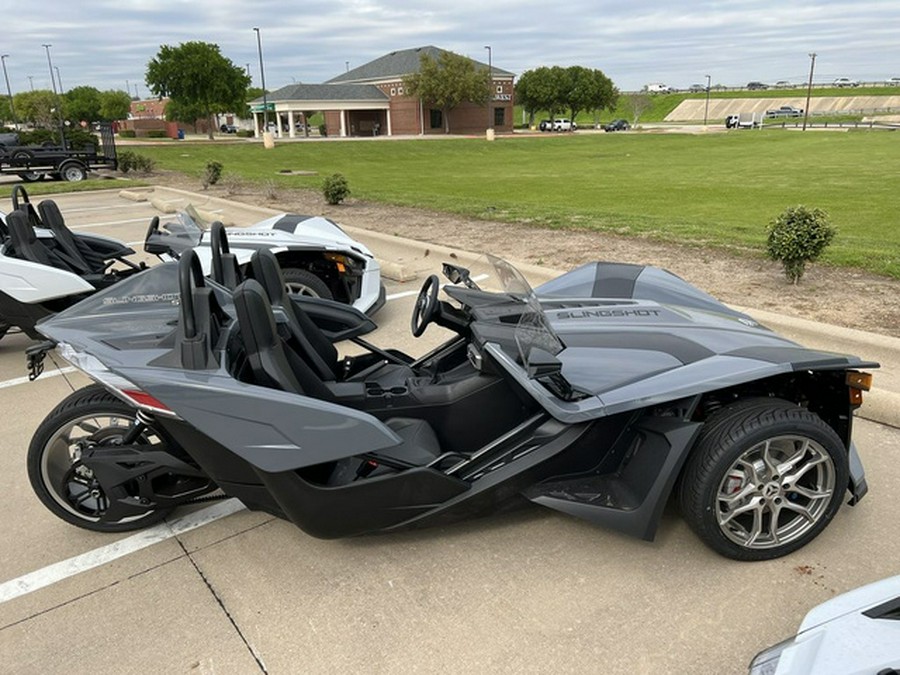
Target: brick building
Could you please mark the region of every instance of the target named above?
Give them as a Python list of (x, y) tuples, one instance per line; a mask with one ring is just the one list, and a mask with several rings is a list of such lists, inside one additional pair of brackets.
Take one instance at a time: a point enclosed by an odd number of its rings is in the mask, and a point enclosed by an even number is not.
[[(419, 71), (421, 55), (426, 54), (437, 61), (444, 50), (431, 46), (392, 52), (320, 84), (294, 84), (283, 87), (267, 95), (269, 120), (277, 123), (277, 134), (292, 137), (303, 134), (297, 127), (305, 120), (304, 113), (323, 112), (328, 135), (342, 136), (443, 134), (445, 124), (442, 111), (404, 93), (403, 77)], [(489, 120), (496, 132), (511, 132), (513, 128), (513, 73), (492, 66), (490, 111), (483, 105), (464, 102), (448, 113), (450, 133), (483, 133), (488, 127)], [(257, 134), (263, 125), (263, 101), (261, 97), (251, 103)], [(489, 65), (474, 61), (476, 69), (487, 69)]]

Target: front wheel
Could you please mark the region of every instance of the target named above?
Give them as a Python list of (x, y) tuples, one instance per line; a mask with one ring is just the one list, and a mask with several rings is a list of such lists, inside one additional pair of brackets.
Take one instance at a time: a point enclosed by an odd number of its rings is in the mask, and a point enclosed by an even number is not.
[(87, 175), (85, 168), (81, 164), (74, 162), (66, 162), (60, 168), (60, 175), (62, 179), (68, 182), (80, 182), (86, 179)]
[[(92, 385), (75, 392), (62, 401), (38, 427), (28, 449), (27, 468), (32, 488), (40, 500), (52, 513), (68, 523), (91, 530), (105, 532), (119, 532), (140, 529), (160, 521), (170, 512), (170, 508), (147, 510), (140, 509), (139, 487), (136, 481), (121, 494), (109, 495), (91, 470), (81, 462), (82, 453), (97, 446), (117, 447), (136, 429), (136, 410), (97, 385)], [(143, 425), (129, 442), (149, 446), (162, 445), (162, 437), (151, 427)], [(112, 521), (107, 515), (113, 503), (134, 504), (129, 515)]]
[(816, 414), (781, 399), (750, 399), (725, 407), (710, 417), (700, 435), (685, 469), (679, 486), (679, 501), (685, 520), (704, 542), (722, 555), (739, 560), (765, 560), (784, 556), (804, 546), (821, 533), (837, 512), (849, 480), (848, 453), (838, 435)]
[(286, 288), (288, 293), (298, 295), (321, 298), (330, 300), (333, 299), (333, 295), (329, 288), (323, 280), (308, 270), (297, 268), (285, 268), (282, 273)]

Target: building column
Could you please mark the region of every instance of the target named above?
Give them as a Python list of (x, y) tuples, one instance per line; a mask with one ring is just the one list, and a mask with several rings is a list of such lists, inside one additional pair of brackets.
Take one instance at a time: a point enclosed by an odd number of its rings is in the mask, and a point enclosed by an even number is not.
[(294, 111), (292, 110), (288, 110), (288, 127), (289, 131), (288, 132), (289, 138), (295, 138), (295, 132)]
[(387, 108), (386, 113), (386, 123), (387, 121), (386, 128), (387, 126), (386, 132), (388, 136), (392, 136), (391, 114), (391, 110)]
[(347, 137), (346, 120), (346, 110), (340, 110), (340, 137)]
[(253, 114), (254, 130), (254, 135), (256, 138), (260, 138), (258, 113), (254, 112)]

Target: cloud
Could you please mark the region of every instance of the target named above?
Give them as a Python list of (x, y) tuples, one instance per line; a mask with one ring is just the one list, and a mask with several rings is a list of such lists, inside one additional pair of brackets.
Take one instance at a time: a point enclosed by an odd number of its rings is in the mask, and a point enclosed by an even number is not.
[(224, 54), (240, 67), (248, 65), (257, 84), (259, 72), (254, 26), (261, 28), (267, 83), (272, 89), (292, 81), (321, 82), (343, 72), (347, 61), (353, 68), (390, 51), (431, 44), (486, 61), (485, 45), (491, 45), (496, 65), (517, 73), (543, 65), (583, 65), (603, 69), (623, 89), (637, 88), (650, 81), (664, 81), (673, 86), (688, 86), (710, 74), (714, 82), (740, 86), (750, 80), (806, 79), (811, 51), (818, 52), (817, 80), (843, 76), (871, 80), (900, 75), (888, 69), (895, 63), (900, 72), (900, 46), (892, 29), (900, 23), (900, 5), (894, 0), (866, 0), (856, 3), (831, 0), (734, 2), (730, 0), (602, 2), (578, 0), (554, 4), (543, 1), (423, 0), (345, 0), (341, 2), (313, 0), (297, 4), (262, 0), (252, 3), (224, 0), (213, 4), (152, 0), (87, 0), (83, 3), (59, 0), (43, 0), (34, 13), (19, 12), (15, 28), (4, 35), (3, 46), (13, 91), (27, 90), (31, 74), (35, 88), (49, 88), (50, 76), (43, 43), (52, 44), (51, 55), (66, 88), (81, 85), (120, 89), (137, 84), (142, 95), (148, 95), (143, 80), (147, 64), (162, 45), (198, 40), (219, 44)]

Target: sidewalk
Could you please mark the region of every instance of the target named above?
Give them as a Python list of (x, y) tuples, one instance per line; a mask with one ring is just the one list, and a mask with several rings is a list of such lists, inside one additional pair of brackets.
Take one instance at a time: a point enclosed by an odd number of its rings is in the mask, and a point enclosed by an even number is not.
[[(792, 317), (757, 309), (736, 307), (775, 331), (808, 347), (834, 352), (854, 354), (865, 360), (879, 362), (882, 368), (875, 370), (873, 390), (865, 395), (865, 401), (858, 413), (860, 417), (900, 428), (900, 339)], [(397, 281), (407, 282), (433, 272), (436, 260), (452, 260), (464, 265), (479, 258), (480, 254), (394, 236), (353, 227), (342, 223), (342, 228), (371, 249), (382, 263), (382, 274)], [(278, 212), (273, 210), (170, 188), (158, 188), (133, 191), (145, 195), (162, 211), (166, 205), (173, 212), (191, 203), (200, 210), (201, 215), (221, 220), (227, 225), (247, 225)], [(561, 275), (564, 271), (516, 262), (517, 266), (535, 286)]]

